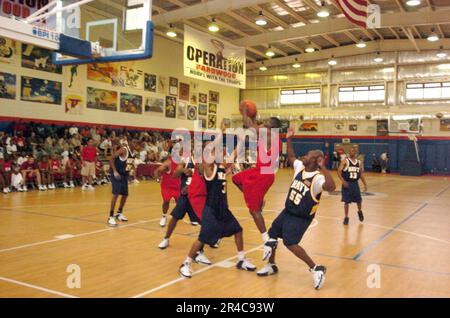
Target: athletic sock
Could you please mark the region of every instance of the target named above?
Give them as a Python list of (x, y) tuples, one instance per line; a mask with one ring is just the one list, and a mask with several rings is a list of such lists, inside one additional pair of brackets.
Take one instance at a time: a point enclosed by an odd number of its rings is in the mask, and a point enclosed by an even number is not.
[(269, 239), (270, 238), (268, 233), (267, 231), (263, 233), (262, 232), (262, 237), (263, 243), (267, 242)]
[(238, 259), (239, 261), (243, 261), (245, 259), (245, 255), (243, 251), (238, 251)]
[(188, 256), (185, 260), (184, 263), (190, 265), (192, 263), (193, 259)]

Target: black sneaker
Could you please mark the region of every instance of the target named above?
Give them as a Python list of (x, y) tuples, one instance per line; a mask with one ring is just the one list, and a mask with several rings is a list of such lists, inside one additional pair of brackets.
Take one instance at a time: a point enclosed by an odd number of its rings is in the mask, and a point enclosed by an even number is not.
[(358, 215), (360, 222), (363, 222), (364, 220), (364, 216), (362, 211), (358, 211)]
[(349, 218), (347, 217), (345, 217), (343, 223), (343, 225), (348, 225), (349, 223)]

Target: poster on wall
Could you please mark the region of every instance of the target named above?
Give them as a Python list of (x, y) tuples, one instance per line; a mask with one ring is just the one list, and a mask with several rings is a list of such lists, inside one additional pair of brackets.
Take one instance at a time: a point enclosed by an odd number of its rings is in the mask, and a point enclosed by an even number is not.
[(184, 83), (180, 82), (179, 87), (179, 99), (186, 101), (189, 101), (190, 95), (190, 88), (189, 84)]
[(388, 120), (386, 119), (382, 119), (384, 120), (377, 120), (377, 136), (386, 136), (389, 134), (388, 125)]
[(158, 76), (157, 87), (157, 92), (160, 94), (164, 94), (164, 95), (168, 94), (168, 78), (165, 76)]
[(124, 65), (120, 65), (119, 78), (115, 85), (121, 87), (131, 88), (140, 90), (144, 89), (144, 75), (143, 71), (132, 67), (133, 66)]
[(216, 128), (216, 115), (210, 115), (212, 114), (208, 115), (208, 127), (206, 128), (211, 129)]
[(144, 84), (144, 89), (147, 91), (152, 92), (156, 92), (157, 84), (157, 76), (153, 74), (151, 74), (145, 73)]
[(118, 93), (114, 91), (105, 90), (96, 88), (88, 87), (87, 90), (87, 108), (102, 110), (109, 111), (117, 111)]
[(193, 105), (189, 105), (188, 107), (187, 114), (187, 119), (190, 120), (196, 120), (197, 118), (197, 106)]
[(358, 131), (358, 125), (355, 123), (350, 124), (348, 126), (348, 130), (352, 132), (354, 132)]
[(198, 31), (186, 25), (184, 31), (184, 49), (183, 53), (184, 71), (185, 76), (214, 83), (238, 88), (245, 89), (246, 73), (246, 59), (245, 48), (236, 46), (215, 37), (210, 34)]
[(79, 73), (79, 71), (81, 67), (80, 65), (72, 65), (70, 66), (65, 68), (64, 73), (65, 71), (66, 77), (66, 81), (68, 89), (75, 91), (81, 91), (82, 89), (82, 82), (81, 77)]
[(32, 45), (28, 44), (22, 44), (22, 67), (31, 69), (53, 73), (62, 74), (62, 67), (52, 64), (52, 52), (49, 50)]
[(198, 120), (202, 121), (201, 122), (202, 128), (206, 128), (207, 126), (207, 118), (205, 117), (200, 117), (199, 115)]
[(204, 93), (199, 93), (199, 103), (203, 104), (207, 104), (208, 100), (208, 95)]
[(333, 126), (333, 133), (338, 133), (336, 134), (343, 133), (345, 130), (345, 126), (344, 122), (335, 122)]
[(65, 109), (65, 113), (75, 115), (81, 115), (82, 113), (83, 100), (83, 96), (82, 96), (78, 94), (70, 94), (65, 97), (64, 101)]
[(17, 75), (8, 73), (2, 72), (0, 72), (0, 98), (7, 99), (15, 99), (16, 97), (16, 76)]
[(18, 44), (19, 43), (11, 39), (3, 37), (0, 37), (0, 62), (12, 64), (16, 64), (17, 60)]
[(201, 116), (206, 116), (207, 114), (207, 105), (205, 104), (199, 104), (198, 109), (198, 115)]
[(300, 124), (299, 127), (298, 131), (318, 131), (318, 123), (316, 122), (304, 122)]
[(212, 114), (217, 114), (217, 104), (209, 103), (209, 105), (208, 112)]
[(62, 93), (61, 82), (59, 82), (24, 76), (22, 76), (21, 84), (21, 100), (25, 101), (58, 105), (61, 105)]
[(154, 97), (146, 97), (145, 101), (145, 105), (144, 110), (145, 108), (145, 114), (150, 115), (157, 115), (162, 116), (164, 113), (164, 98)]
[(185, 120), (186, 119), (187, 107), (187, 102), (179, 100), (178, 103), (177, 118)]
[(171, 118), (176, 118), (176, 113), (177, 101), (176, 97), (170, 96), (166, 96), (165, 115), (166, 117)]
[(190, 85), (191, 90), (190, 95), (190, 104), (194, 105), (198, 105), (198, 90), (199, 84), (196, 82), (192, 82), (191, 80)]
[(173, 77), (169, 77), (169, 95), (170, 95), (178, 97), (178, 79)]
[(112, 63), (96, 63), (94, 64), (87, 64), (87, 76), (88, 80), (106, 83), (112, 85), (117, 85), (118, 81), (118, 68), (116, 64)]
[(441, 119), (440, 122), (440, 131), (448, 131), (446, 132), (450, 131), (450, 119)]
[(125, 93), (121, 93), (120, 96), (120, 111), (125, 113), (138, 114), (142, 114), (142, 106), (143, 100), (142, 96), (131, 94)]
[(213, 91), (209, 91), (209, 102), (212, 103), (218, 104), (219, 103), (219, 99), (220, 95), (219, 92)]

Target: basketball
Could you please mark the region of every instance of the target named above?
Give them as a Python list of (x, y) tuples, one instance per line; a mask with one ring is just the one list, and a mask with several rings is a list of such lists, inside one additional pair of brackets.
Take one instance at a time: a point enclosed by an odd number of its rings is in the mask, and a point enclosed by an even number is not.
[(246, 109), (246, 113), (248, 117), (253, 118), (256, 116), (257, 112), (256, 104), (253, 101), (249, 100), (245, 100), (241, 101), (239, 108), (240, 113), (243, 114), (244, 110), (245, 109)]

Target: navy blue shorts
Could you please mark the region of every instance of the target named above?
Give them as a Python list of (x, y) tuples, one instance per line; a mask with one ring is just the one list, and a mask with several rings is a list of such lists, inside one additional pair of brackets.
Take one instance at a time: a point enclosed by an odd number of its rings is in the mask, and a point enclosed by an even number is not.
[(199, 240), (203, 243), (211, 246), (217, 243), (219, 239), (224, 237), (228, 237), (236, 234), (242, 231), (242, 228), (237, 220), (229, 210), (222, 216), (220, 221), (216, 216), (211, 208), (206, 205), (202, 213), (202, 221), (201, 228), (199, 236)]
[(187, 213), (191, 222), (200, 222), (191, 205), (187, 196), (188, 195), (181, 195), (178, 200), (175, 207), (171, 213), (172, 217), (178, 220), (182, 220)]
[(304, 234), (308, 228), (312, 221), (312, 219), (307, 219), (292, 215), (287, 212), (284, 209), (273, 222), (271, 227), (268, 232), (270, 238), (276, 239), (281, 238), (285, 246), (297, 245), (301, 240)]
[(348, 188), (342, 187), (341, 191), (342, 195), (342, 197), (341, 201), (348, 204), (353, 203), (359, 203), (362, 201), (360, 188), (358, 182), (348, 182)]
[(115, 195), (119, 195), (128, 196), (128, 176), (124, 175), (121, 175), (121, 179), (119, 180), (116, 179), (113, 174), (110, 174), (110, 176), (112, 187), (112, 194)]

